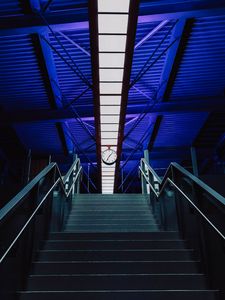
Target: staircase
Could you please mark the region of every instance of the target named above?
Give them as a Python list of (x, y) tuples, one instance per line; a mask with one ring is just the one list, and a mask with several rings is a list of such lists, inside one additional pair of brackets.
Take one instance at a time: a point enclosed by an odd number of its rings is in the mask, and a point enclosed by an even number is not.
[(196, 254), (193, 249), (187, 249), (185, 241), (180, 238), (178, 232), (165, 232), (160, 229), (148, 205), (144, 195), (130, 195), (80, 195), (74, 199), (74, 203), (69, 217), (63, 232), (51, 232), (49, 238), (44, 244), (33, 263), (31, 274), (28, 279), (26, 291), (21, 291), (19, 295), (21, 300), (62, 300), (85, 300), (89, 299), (94, 300), (148, 300), (182, 300), (211, 300), (216, 299), (217, 291), (208, 290), (205, 276), (201, 271), (201, 265)]
[(156, 221), (152, 213), (149, 208), (146, 197), (141, 194), (134, 194), (131, 196), (128, 194), (118, 194), (115, 198), (115, 195), (85, 195), (83, 194), (78, 197), (74, 203), (67, 223), (65, 229), (66, 232), (70, 231), (75, 232), (141, 232), (158, 231), (159, 229)]

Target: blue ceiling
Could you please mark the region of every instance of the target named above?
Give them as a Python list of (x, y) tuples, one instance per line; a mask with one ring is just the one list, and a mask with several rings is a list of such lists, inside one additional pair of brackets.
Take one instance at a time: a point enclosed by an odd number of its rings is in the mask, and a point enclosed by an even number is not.
[[(141, 0), (130, 81), (131, 85), (129, 93), (121, 160), (124, 177), (130, 181), (130, 175), (137, 174), (137, 165), (143, 154), (143, 150), (149, 147), (151, 164), (158, 170), (164, 170), (171, 161), (184, 162), (190, 159), (190, 147), (214, 147), (224, 136), (225, 82), (225, 4), (221, 1), (202, 1), (198, 0), (178, 1), (174, 0), (164, 1), (153, 1)], [(24, 149), (31, 149), (33, 155), (40, 156), (52, 155), (61, 162), (75, 151), (79, 156), (85, 169), (88, 163), (96, 165), (97, 160), (95, 139), (96, 135), (94, 116), (94, 100), (92, 90), (92, 77), (90, 40), (88, 22), (88, 1), (68, 0), (59, 0), (47, 1), (31, 0), (25, 5), (23, 1), (9, 0), (0, 3), (0, 103), (1, 113), (12, 118), (8, 124), (14, 131)], [(35, 116), (35, 121), (28, 120), (31, 115)], [(220, 122), (219, 131), (217, 127), (216, 119)], [(57, 111), (56, 117), (50, 113)], [(41, 9), (46, 11), (40, 14)]]

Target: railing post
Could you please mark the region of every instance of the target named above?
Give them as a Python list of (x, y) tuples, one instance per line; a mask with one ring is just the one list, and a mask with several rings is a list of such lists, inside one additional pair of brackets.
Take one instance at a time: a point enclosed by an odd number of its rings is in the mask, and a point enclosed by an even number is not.
[[(176, 231), (178, 230), (178, 226), (177, 207), (176, 199), (177, 197), (176, 193), (173, 189), (173, 188), (168, 186), (164, 188), (164, 192), (162, 194), (160, 198), (161, 213), (162, 223), (164, 230), (169, 231)], [(172, 175), (170, 179), (174, 181), (173, 167), (172, 169)]]
[(76, 193), (79, 194), (80, 194), (80, 187), (81, 179), (81, 175), (79, 175), (77, 181), (77, 186)]
[(163, 195), (163, 199), (161, 200), (161, 204), (163, 208), (164, 229), (167, 231), (177, 231), (178, 229), (177, 215), (176, 204), (176, 196), (174, 191), (169, 189), (165, 189), (165, 191)]
[[(146, 150), (144, 150), (144, 157), (145, 161), (149, 164), (149, 152), (146, 148)], [(144, 169), (144, 171), (148, 179), (150, 178), (149, 175), (149, 170), (146, 166), (145, 164)], [(146, 193), (149, 194), (150, 194), (150, 188), (148, 183), (146, 181)]]
[[(146, 180), (143, 174), (141, 172), (141, 180), (142, 190), (142, 194), (147, 194), (147, 185)], [(145, 164), (142, 158), (141, 163), (141, 169), (145, 174)]]
[(26, 159), (25, 168), (24, 184), (27, 184), (30, 180), (31, 163), (32, 157), (31, 153), (31, 149), (29, 149), (28, 154)]
[(191, 147), (191, 157), (192, 163), (193, 173), (197, 178), (199, 174), (198, 173), (198, 169), (197, 158), (196, 149), (195, 147)]
[[(149, 177), (149, 171), (145, 164), (145, 160), (148, 164), (149, 162), (149, 152), (148, 150), (144, 150), (144, 159), (141, 160), (141, 169), (145, 174), (148, 179)], [(142, 190), (142, 194), (148, 194), (150, 193), (150, 189), (148, 184), (145, 178), (141, 172), (141, 180)]]
[(87, 184), (88, 194), (90, 191), (90, 184), (89, 180), (90, 176), (90, 165), (88, 162), (88, 168), (87, 172), (88, 170), (87, 175), (88, 175), (87, 178), (88, 176), (87, 180)]

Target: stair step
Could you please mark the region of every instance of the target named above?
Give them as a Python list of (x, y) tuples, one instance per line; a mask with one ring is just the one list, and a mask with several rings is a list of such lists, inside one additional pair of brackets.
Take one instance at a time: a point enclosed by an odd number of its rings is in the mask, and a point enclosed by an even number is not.
[(95, 218), (102, 218), (106, 219), (117, 218), (124, 219), (122, 218), (133, 219), (133, 218), (140, 219), (145, 219), (143, 218), (151, 219), (155, 219), (156, 217), (152, 215), (154, 214), (142, 212), (128, 211), (120, 212), (122, 211), (95, 211), (91, 210), (93, 211), (78, 211), (75, 213), (71, 213), (69, 217), (70, 218), (88, 219)]
[(139, 232), (131, 233), (133, 232), (123, 233), (124, 232), (116, 233), (77, 233), (55, 232), (51, 232), (49, 235), (49, 239), (58, 240), (81, 240), (94, 239), (103, 240), (107, 239), (128, 240), (141, 240), (145, 239), (158, 240), (166, 240), (164, 239), (171, 240), (175, 240), (179, 239), (179, 232), (175, 231), (161, 231), (157, 232)]
[(152, 289), (155, 290), (178, 289), (204, 289), (206, 286), (204, 275), (200, 274), (97, 274), (99, 275), (93, 274), (84, 275), (80, 274), (74, 275), (56, 275), (31, 275), (28, 280), (27, 289), (36, 291), (63, 290), (97, 290), (101, 289), (112, 290), (128, 290), (126, 289), (135, 290), (139, 289), (144, 290)]
[(146, 215), (142, 215), (139, 219), (137, 216), (133, 216), (133, 215), (129, 217), (129, 215), (122, 215), (118, 216), (117, 214), (115, 215), (111, 215), (109, 218), (109, 216), (104, 214), (100, 215), (90, 215), (87, 217), (81, 216), (77, 214), (78, 215), (70, 215), (68, 219), (68, 223), (70, 221), (75, 221), (73, 220), (79, 221), (90, 220), (88, 221), (95, 220), (102, 220), (100, 221), (107, 220), (119, 220), (123, 221), (127, 220), (140, 221), (155, 221), (155, 218), (152, 216)]
[(71, 233), (69, 232), (80, 233), (85, 233), (89, 232), (94, 233), (110, 233), (125, 232), (129, 233), (130, 232), (157, 232), (158, 230), (159, 229), (151, 228), (145, 228), (141, 229), (139, 228), (125, 229), (121, 230), (113, 228), (109, 229), (99, 228), (90, 230), (84, 229), (68, 228), (70, 229), (65, 229), (65, 232)]
[(101, 230), (109, 232), (110, 231), (124, 231), (131, 230), (129, 231), (135, 230), (133, 231), (144, 230), (149, 231), (158, 229), (158, 225), (156, 224), (135, 224), (127, 223), (122, 225), (124, 226), (120, 226), (123, 224), (117, 223), (104, 223), (100, 224), (96, 223), (89, 224), (83, 223), (81, 223), (76, 225), (77, 224), (72, 225), (68, 224), (65, 226), (66, 230), (72, 230), (80, 229), (80, 230), (84, 229), (88, 231), (89, 229), (89, 232), (95, 230)]
[(153, 291), (147, 290), (143, 291), (117, 290), (109, 291), (102, 290), (98, 291), (81, 291), (77, 292), (73, 291), (63, 291), (59, 292), (51, 291), (44, 292), (46, 291), (22, 292), (18, 294), (21, 296), (20, 300), (38, 300), (42, 299), (47, 300), (72, 300), (76, 299), (83, 300), (127, 300), (125, 299), (134, 300), (182, 300), (215, 300), (218, 292), (211, 290), (179, 290)]
[(92, 212), (105, 212), (103, 213), (110, 212), (133, 212), (142, 213), (147, 211), (147, 215), (148, 214), (152, 212), (148, 212), (148, 207), (140, 207), (140, 205), (134, 206), (126, 206), (120, 207), (117, 205), (113, 206), (97, 206), (89, 207), (91, 206), (83, 207), (74, 207), (71, 211), (72, 215), (73, 213)]
[(66, 261), (38, 262), (34, 262), (32, 269), (33, 269), (32, 274), (72, 274), (102, 274), (106, 273), (111, 274), (118, 274), (125, 273), (130, 274), (139, 273), (143, 274), (150, 273), (166, 273), (164, 274), (181, 273), (185, 274), (188, 273), (195, 273), (199, 272), (200, 268), (200, 263), (196, 261), (111, 261), (113, 262), (107, 261), (108, 262), (100, 261), (74, 261), (64, 262)]
[(103, 200), (99, 201), (75, 201), (73, 204), (73, 208), (77, 206), (90, 206), (105, 205), (105, 206), (109, 205), (118, 206), (122, 205), (127, 207), (132, 206), (148, 206), (148, 202), (144, 200), (144, 201), (137, 200), (137, 201), (120, 200), (114, 201), (108, 201)]
[[(91, 209), (88, 207), (84, 208), (77, 209), (73, 208), (70, 212), (71, 215), (76, 214), (80, 214), (97, 213), (104, 212), (106, 215), (106, 213), (110, 213), (115, 212), (115, 209), (109, 208), (108, 206), (108, 208), (104, 210), (98, 209)], [(120, 215), (126, 214), (129, 213), (132, 215), (133, 213), (135, 216), (135, 213), (146, 215), (153, 215), (152, 211), (149, 209), (140, 209), (140, 206), (138, 209), (134, 210), (130, 210), (126, 208), (125, 209), (121, 209), (121, 208), (116, 210), (116, 212)]]
[(173, 260), (180, 261), (194, 259), (194, 250), (178, 249), (148, 250), (89, 250), (79, 250), (42, 250), (38, 252), (39, 256), (39, 260), (44, 261), (58, 261), (56, 260), (63, 261), (78, 261), (76, 260), (87, 261), (100, 260), (108, 261), (116, 260), (114, 261), (135, 260), (140, 260), (140, 258), (143, 260)]
[(127, 207), (131, 206), (140, 207), (151, 209), (147, 201), (120, 201), (116, 200), (118, 201), (87, 201), (77, 201), (73, 203), (73, 205), (72, 209), (76, 208), (77, 207), (85, 207), (106, 206), (117, 206), (121, 207), (122, 206)]
[(108, 232), (110, 233), (125, 232), (129, 233), (130, 232), (158, 232), (159, 229), (144, 228), (142, 229), (139, 228), (139, 229), (134, 228), (130, 229), (126, 229), (124, 228), (123, 230), (117, 229), (108, 229), (106, 230), (101, 228), (89, 230), (85, 229), (78, 229), (75, 228), (71, 229), (66, 229), (65, 232), (71, 233), (69, 232), (81, 233), (85, 233), (89, 232), (94, 233), (104, 233)]
[(123, 194), (119, 193), (115, 193), (113, 194), (79, 194), (75, 195), (73, 199), (75, 200), (80, 199), (88, 200), (93, 199), (127, 199), (127, 198), (132, 200), (139, 199), (143, 199), (148, 197), (148, 195), (140, 194), (141, 193)]
[(48, 240), (44, 246), (44, 250), (64, 250), (69, 249), (71, 250), (82, 249), (86, 250), (91, 249), (106, 249), (104, 250), (111, 249), (164, 249), (162, 248), (169, 249), (183, 249), (185, 245), (184, 241), (180, 240), (123, 240), (81, 240), (83, 241), (75, 240)]
[(156, 221), (154, 220), (137, 220), (127, 219), (123, 220), (119, 219), (109, 220), (94, 219), (90, 220), (81, 220), (71, 219), (67, 222), (66, 226), (76, 226), (83, 225), (91, 227), (93, 224), (96, 225), (103, 225), (101, 226), (107, 225), (107, 226), (111, 224), (114, 225), (114, 224), (125, 225), (138, 225), (136, 226), (143, 225), (156, 225)]

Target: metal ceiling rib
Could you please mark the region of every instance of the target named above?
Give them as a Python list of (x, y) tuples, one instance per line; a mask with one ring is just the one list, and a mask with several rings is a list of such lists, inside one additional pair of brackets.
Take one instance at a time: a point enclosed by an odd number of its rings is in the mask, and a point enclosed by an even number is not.
[[(79, 143), (78, 146), (79, 147), (78, 149), (75, 144), (74, 146), (76, 149), (78, 153), (80, 148), (82, 150), (85, 152), (86, 149), (91, 149), (96, 155), (96, 147), (95, 142), (90, 136), (87, 131), (84, 130), (84, 129), (78, 121), (74, 120), (74, 122), (70, 122), (66, 123), (68, 124), (69, 131), (72, 136)], [(94, 124), (90, 125), (89, 123), (84, 124), (87, 126), (91, 134), (95, 135), (95, 131)]]
[(0, 4), (0, 17), (5, 17), (19, 15), (24, 14), (22, 13), (22, 9), (21, 2), (18, 0), (8, 0), (6, 1), (1, 1)]
[(128, 148), (134, 149), (137, 145), (138, 142), (145, 136), (144, 140), (141, 144), (141, 147), (142, 145), (144, 150), (147, 146), (148, 141), (147, 138), (151, 133), (152, 128), (155, 121), (156, 116), (151, 116), (151, 114), (146, 114), (139, 122), (138, 117), (138, 115), (136, 116), (134, 121), (130, 122), (128, 121), (126, 126), (125, 124), (125, 137), (127, 136), (124, 141), (123, 146), (124, 150)]
[[(150, 56), (152, 56), (149, 64), (155, 61), (165, 48), (169, 45), (171, 34), (166, 37), (164, 42), (160, 46), (160, 43), (173, 25), (175, 21), (172, 20), (166, 24), (159, 30), (148, 39), (141, 45), (135, 49), (133, 59), (132, 71), (131, 76), (131, 83), (140, 71)], [(165, 61), (166, 53), (159, 58), (156, 62), (149, 70), (131, 89), (129, 93), (128, 105), (133, 103), (137, 103), (137, 104), (149, 102), (153, 98), (155, 97), (160, 85), (160, 81), (161, 75)], [(136, 38), (135, 44), (137, 45), (140, 41), (156, 28), (161, 22), (150, 22), (148, 23), (139, 23), (137, 27)]]
[(31, 37), (27, 35), (18, 36), (1, 37), (0, 42), (0, 104), (5, 110), (28, 109), (34, 109), (49, 108), (48, 99), (43, 80), (39, 67), (37, 59)]
[[(75, 10), (78, 12), (76, 13), (81, 13), (86, 12), (87, 14), (88, 0), (54, 0), (49, 6), (49, 10), (55, 12), (53, 11)], [(42, 1), (43, 4), (48, 2), (46, 1)]]
[[(90, 55), (87, 54), (90, 52), (89, 39), (89, 30), (75, 30), (73, 31), (63, 31), (61, 34), (56, 32), (57, 39), (51, 34), (50, 37), (50, 41), (56, 51), (52, 50), (60, 89), (67, 102), (69, 103), (82, 93), (87, 87), (85, 84), (63, 60), (59, 56), (57, 52), (61, 54), (71, 67), (75, 68), (73, 60), (88, 80), (91, 81), (91, 68)], [(88, 104), (93, 105), (93, 98), (92, 91), (88, 90), (81, 98), (74, 102), (74, 106), (79, 105), (86, 105)], [(69, 53), (69, 56), (67, 55), (60, 44), (61, 43)], [(56, 40), (59, 38), (60, 43)]]
[(207, 118), (208, 114), (206, 113), (180, 113), (175, 115), (164, 115), (161, 124), (159, 131), (154, 144), (153, 149), (154, 151), (154, 147), (173, 146), (191, 146), (193, 141), (196, 137), (200, 129), (203, 125)]
[(188, 40), (176, 77), (170, 96), (171, 100), (186, 98), (218, 96), (224, 96), (225, 70), (225, 16), (218, 17), (208, 17), (196, 19), (193, 25), (192, 31)]
[(21, 141), (27, 149), (31, 149), (32, 153), (36, 155), (50, 155), (54, 154), (55, 155), (64, 153), (63, 151), (56, 127), (54, 123), (42, 122), (36, 122), (38, 123), (26, 124), (18, 124), (14, 127)]
[[(53, 47), (52, 50), (54, 62), (56, 70), (59, 88), (62, 94), (63, 104), (67, 105), (72, 102), (71, 108), (74, 113), (74, 117), (76, 117), (76, 109), (79, 105), (79, 111), (83, 111), (85, 113), (88, 105), (91, 110), (91, 114), (94, 115), (93, 100), (93, 96), (91, 87), (84, 95), (82, 95), (79, 99), (75, 100), (80, 95), (87, 89), (87, 86), (75, 72), (70, 68), (76, 69), (76, 65), (87, 80), (91, 83), (92, 79), (90, 51), (89, 36), (89, 30), (85, 29), (78, 29), (74, 30), (59, 32), (54, 32), (55, 36), (51, 33), (49, 40)], [(89, 148), (93, 143), (95, 143), (88, 133), (88, 130), (95, 137), (95, 130), (94, 125), (87, 121), (87, 124), (81, 125), (81, 122), (75, 121), (67, 123), (68, 127), (68, 134), (72, 135), (72, 139), (74, 143), (74, 147), (78, 155), (82, 155), (82, 151)], [(96, 151), (95, 146), (90, 148), (94, 154), (94, 161), (96, 161)], [(89, 157), (87, 154), (88, 158), (84, 158), (83, 161), (87, 161)], [(59, 56), (62, 55), (66, 62)], [(93, 162), (93, 155), (91, 155), (91, 159)], [(79, 143), (77, 148), (76, 141)]]
[[(159, 55), (164, 51), (169, 44), (171, 39), (171, 35), (170, 31), (176, 20), (171, 20), (154, 33), (155, 29), (160, 25), (160, 22), (152, 22), (138, 23), (135, 44), (136, 45), (142, 41), (150, 34), (150, 38), (146, 39), (141, 45), (136, 47), (134, 51), (131, 78), (131, 82), (134, 80), (145, 64), (147, 60), (151, 57), (149, 61), (148, 66), (155, 62), (152, 66), (138, 82), (130, 89), (128, 101), (128, 106), (144, 104), (153, 104), (158, 91), (160, 87), (161, 74), (163, 70), (165, 62), (166, 54), (164, 54), (158, 59)], [(123, 169), (124, 175), (125, 176), (135, 167), (140, 159), (143, 155), (143, 148), (146, 150), (156, 117), (148, 113), (144, 116), (140, 122), (138, 120), (139, 114), (133, 115), (133, 119), (127, 119), (127, 125), (125, 125), (125, 137), (129, 132), (129, 136), (123, 141), (123, 153), (127, 153), (122, 156), (123, 161), (121, 165), (125, 162), (127, 163)], [(137, 149), (135, 154), (130, 156), (129, 154), (132, 153), (135, 148)], [(129, 158), (129, 161), (125, 161)]]

